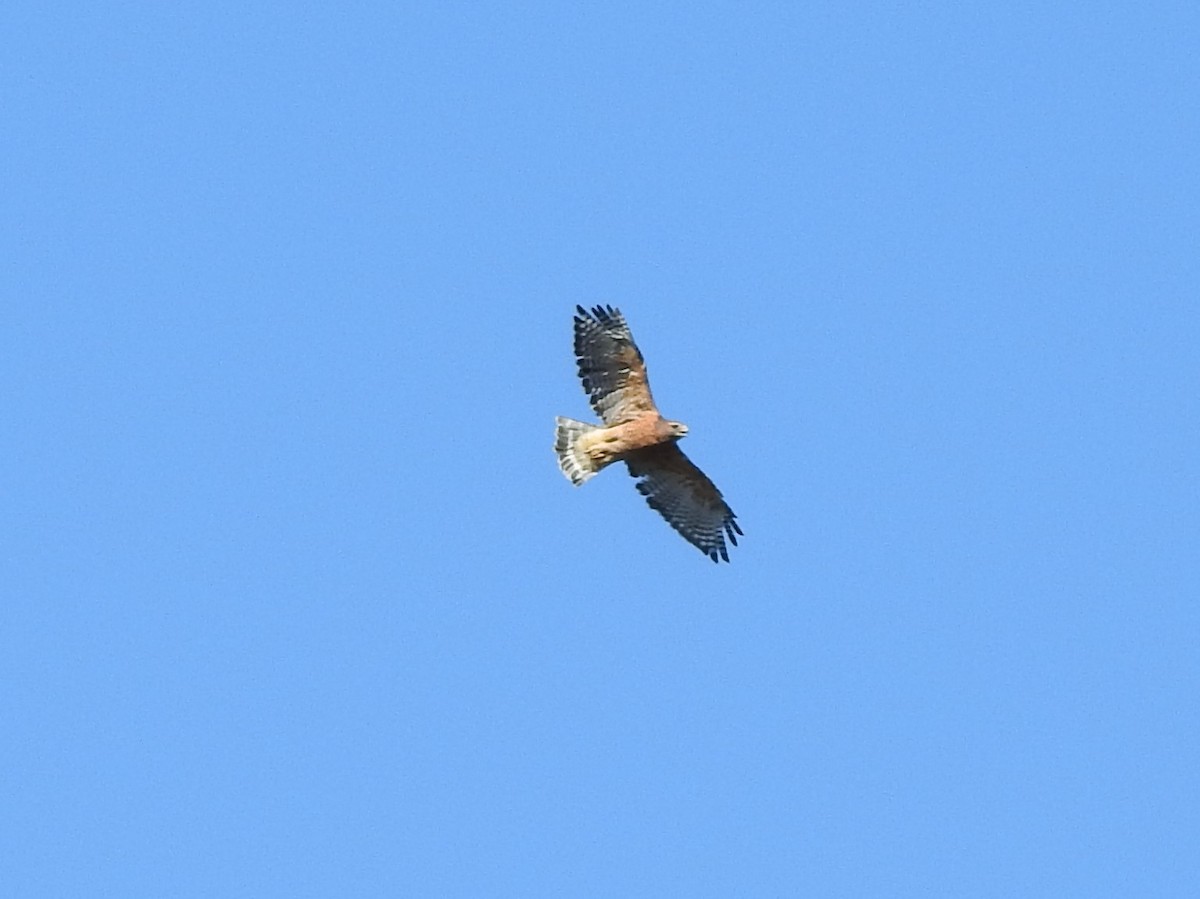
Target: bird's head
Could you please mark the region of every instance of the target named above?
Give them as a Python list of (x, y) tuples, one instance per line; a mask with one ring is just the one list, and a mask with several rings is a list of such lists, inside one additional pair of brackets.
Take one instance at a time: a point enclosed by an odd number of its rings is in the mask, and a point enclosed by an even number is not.
[(667, 425), (673, 439), (680, 439), (688, 434), (688, 428), (686, 424), (676, 421), (668, 421)]

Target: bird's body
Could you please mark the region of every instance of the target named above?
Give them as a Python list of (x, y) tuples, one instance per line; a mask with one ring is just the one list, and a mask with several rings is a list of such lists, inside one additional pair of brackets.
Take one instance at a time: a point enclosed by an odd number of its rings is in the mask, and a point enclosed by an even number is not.
[(570, 449), (577, 462), (575, 469), (578, 473), (568, 475), (574, 483), (580, 484), (608, 465), (621, 460), (636, 451), (657, 445), (679, 436), (667, 421), (656, 413), (644, 413), (629, 421), (609, 426), (595, 426), (569, 419), (559, 418), (556, 422), (570, 433), (570, 425), (584, 425), (585, 429), (579, 432)]
[(632, 476), (640, 478), (637, 488), (674, 529), (713, 560), (728, 559), (726, 539), (735, 546), (741, 531), (735, 516), (715, 486), (679, 449), (677, 441), (689, 432), (685, 424), (663, 418), (650, 395), (644, 360), (620, 311), (610, 307), (596, 307), (590, 313), (578, 306), (575, 318), (575, 348), (582, 384), (603, 424), (597, 425), (560, 417), (556, 421), (555, 450), (563, 473), (578, 486), (612, 463), (624, 460)]

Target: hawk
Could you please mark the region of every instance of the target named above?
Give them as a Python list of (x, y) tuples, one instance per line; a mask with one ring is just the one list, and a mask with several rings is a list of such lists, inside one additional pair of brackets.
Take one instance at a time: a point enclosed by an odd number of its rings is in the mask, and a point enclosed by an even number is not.
[(602, 426), (561, 417), (556, 418), (555, 450), (562, 473), (577, 487), (613, 462), (623, 461), (650, 507), (659, 512), (669, 525), (713, 561), (729, 561), (726, 540), (737, 546), (737, 535), (743, 535), (735, 515), (714, 484), (680, 449), (677, 442), (689, 432), (684, 423), (663, 419), (651, 397), (644, 360), (620, 311), (610, 306), (593, 308), (590, 313), (579, 305), (574, 320), (574, 346), (580, 378), (591, 405), (603, 422)]

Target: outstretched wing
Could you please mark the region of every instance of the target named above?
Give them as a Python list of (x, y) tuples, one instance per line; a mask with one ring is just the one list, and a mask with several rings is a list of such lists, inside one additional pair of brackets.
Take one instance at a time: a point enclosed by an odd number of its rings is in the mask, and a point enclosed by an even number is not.
[(742, 534), (735, 515), (711, 480), (679, 450), (677, 442), (670, 442), (635, 451), (624, 458), (630, 474), (640, 479), (636, 485), (651, 507), (660, 513), (673, 528), (715, 562), (719, 559), (729, 562), (726, 541), (737, 546), (737, 536)]
[(606, 424), (611, 425), (627, 421), (643, 413), (657, 411), (649, 390), (644, 360), (620, 311), (612, 307), (595, 307), (590, 313), (579, 305), (574, 320), (574, 344), (580, 378), (593, 408)]

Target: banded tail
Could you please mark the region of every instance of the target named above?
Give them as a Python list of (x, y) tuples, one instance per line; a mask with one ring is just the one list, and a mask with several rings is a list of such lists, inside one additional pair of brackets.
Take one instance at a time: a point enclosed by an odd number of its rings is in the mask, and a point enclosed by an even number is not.
[(582, 484), (600, 469), (578, 445), (580, 438), (590, 431), (599, 430), (598, 426), (567, 418), (556, 417), (555, 450), (560, 468), (566, 477), (577, 486)]

